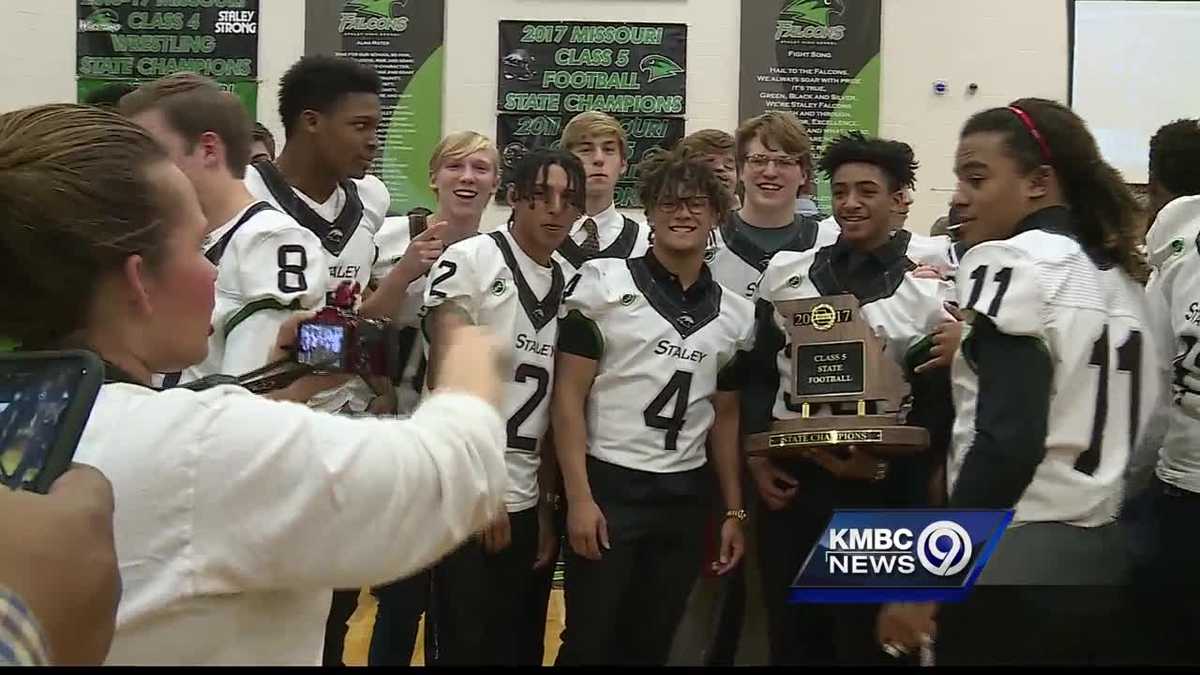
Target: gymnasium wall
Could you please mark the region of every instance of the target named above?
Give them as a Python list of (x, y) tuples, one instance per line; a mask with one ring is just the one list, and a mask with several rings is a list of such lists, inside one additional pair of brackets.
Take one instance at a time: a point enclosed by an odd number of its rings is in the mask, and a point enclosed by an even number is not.
[[(924, 232), (945, 209), (953, 183), (951, 169), (957, 131), (970, 112), (1030, 94), (1065, 100), (1067, 93), (1068, 31), (1065, 1), (1050, 0), (883, 0), (881, 134), (911, 142), (922, 165), (909, 228)], [(733, 129), (737, 122), (740, 0), (447, 0), (444, 130), (475, 129), (495, 134), (497, 20), (505, 19), (647, 20), (688, 23), (688, 131), (709, 127)], [(74, 101), (75, 0), (3, 0), (0, 5), (0, 111), (48, 101)], [(281, 131), (274, 103), (280, 75), (303, 52), (304, 10), (301, 0), (261, 0), (259, 116), (274, 131)], [(945, 80), (950, 88), (943, 97), (933, 94), (933, 81)], [(493, 206), (487, 222), (498, 223), (505, 214)], [(973, 97), (965, 90), (972, 81), (980, 86)]]

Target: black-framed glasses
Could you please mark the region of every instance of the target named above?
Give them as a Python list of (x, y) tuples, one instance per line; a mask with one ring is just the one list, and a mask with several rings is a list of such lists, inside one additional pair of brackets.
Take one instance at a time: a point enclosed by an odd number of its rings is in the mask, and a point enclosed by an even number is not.
[(657, 207), (668, 213), (674, 213), (678, 211), (681, 206), (686, 206), (689, 211), (693, 214), (698, 214), (702, 213), (709, 208), (711, 201), (707, 196), (698, 195), (694, 196), (675, 199), (674, 198), (659, 200)]
[(779, 155), (751, 154), (746, 157), (746, 163), (753, 168), (758, 169), (766, 169), (773, 161), (779, 168), (796, 168), (802, 164), (802, 158), (792, 155)]

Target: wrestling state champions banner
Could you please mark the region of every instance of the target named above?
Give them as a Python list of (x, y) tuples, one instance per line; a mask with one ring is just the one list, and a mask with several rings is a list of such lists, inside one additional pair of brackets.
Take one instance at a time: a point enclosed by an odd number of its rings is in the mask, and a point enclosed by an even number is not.
[(252, 117), (257, 117), (259, 0), (225, 0), (221, 2), (186, 0), (131, 0), (124, 2), (109, 0), (77, 0), (77, 40), (76, 71), (78, 78), (78, 100), (83, 101), (93, 91), (115, 82), (145, 83), (179, 71), (196, 72), (212, 79), (239, 98)]
[[(629, 169), (617, 185), (616, 204), (620, 209), (641, 207), (636, 194), (636, 165), (651, 147), (671, 147), (683, 137), (686, 108), (686, 24), (556, 21), (501, 21), (499, 25), (498, 113), (497, 139), (506, 168), (530, 148), (557, 145), (563, 127), (578, 113), (593, 110), (609, 113), (621, 122), (629, 138)], [(502, 198), (506, 191), (503, 185), (498, 194)]]
[[(879, 134), (881, 0), (742, 0), (741, 54), (739, 119), (744, 120), (773, 109), (794, 112), (803, 122), (814, 145), (814, 158), (835, 138), (849, 131), (861, 131), (869, 136)], [(830, 213), (829, 181), (818, 180), (817, 202), (822, 212)]]

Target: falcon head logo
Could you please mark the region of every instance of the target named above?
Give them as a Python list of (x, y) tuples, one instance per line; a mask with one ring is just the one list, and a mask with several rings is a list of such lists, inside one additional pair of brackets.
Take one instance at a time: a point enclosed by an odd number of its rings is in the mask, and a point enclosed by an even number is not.
[(408, 4), (408, 0), (351, 0), (346, 6), (346, 10), (353, 10), (363, 15), (375, 16), (391, 18), (393, 14), (393, 6), (398, 6), (402, 8)]
[(507, 288), (505, 280), (501, 279), (496, 279), (491, 286), (491, 291), (492, 295), (498, 297), (504, 295)]
[(842, 14), (844, 10), (844, 0), (792, 0), (781, 12), (781, 18), (787, 18), (798, 24), (818, 26), (830, 26), (832, 22), (832, 16)]
[(98, 9), (93, 12), (86, 18), (80, 20), (78, 28), (80, 32), (117, 32), (121, 30), (121, 25), (119, 22), (119, 16), (116, 10), (106, 8), (104, 9)]
[(658, 80), (679, 75), (684, 73), (684, 69), (672, 60), (662, 55), (656, 54), (652, 54), (643, 58), (639, 66), (639, 70), (648, 74), (647, 83), (651, 83)]
[(696, 323), (694, 318), (687, 314), (683, 314), (678, 317), (677, 321), (682, 328), (688, 329), (692, 328)]
[(629, 306), (633, 304), (636, 300), (636, 296), (630, 294), (626, 294), (621, 297), (620, 302), (622, 306)]

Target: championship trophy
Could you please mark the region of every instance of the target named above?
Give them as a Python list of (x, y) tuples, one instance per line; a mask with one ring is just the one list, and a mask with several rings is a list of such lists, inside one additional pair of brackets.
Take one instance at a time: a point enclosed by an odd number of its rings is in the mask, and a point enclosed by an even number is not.
[(860, 315), (860, 302), (851, 294), (779, 302), (775, 309), (787, 320), (791, 349), (791, 396), (784, 396), (788, 409), (800, 414), (797, 418), (774, 421), (769, 431), (748, 436), (748, 454), (784, 459), (810, 457), (815, 452), (831, 452), (840, 455), (852, 445), (881, 458), (916, 454), (928, 448), (930, 441), (926, 428), (905, 425), (910, 389), (899, 366), (885, 354), (878, 338)]

